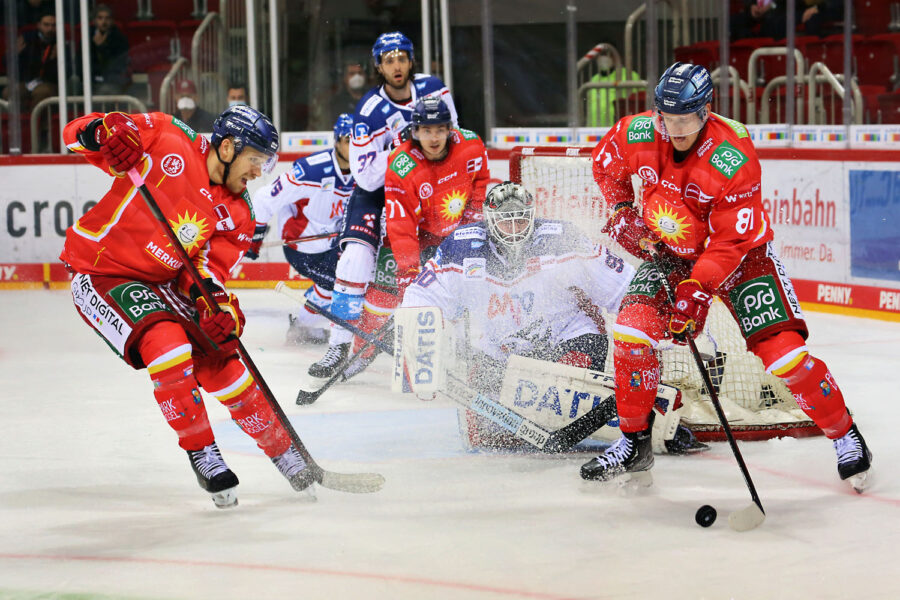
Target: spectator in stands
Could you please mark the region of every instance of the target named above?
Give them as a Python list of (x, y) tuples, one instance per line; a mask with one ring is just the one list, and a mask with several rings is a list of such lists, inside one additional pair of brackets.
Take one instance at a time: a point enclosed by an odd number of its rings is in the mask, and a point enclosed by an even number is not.
[[(785, 37), (786, 27), (786, 2), (782, 0), (745, 0), (742, 10), (732, 15), (730, 19), (731, 40), (755, 37), (768, 37), (776, 39), (781, 39)], [(802, 4), (802, 0), (797, 3)]]
[[(19, 82), (17, 86), (19, 90), (19, 97), (23, 111), (27, 111), (43, 99), (57, 95), (58, 91), (56, 32), (56, 17), (52, 12), (44, 11), (36, 21), (36, 29), (23, 32), (17, 39)], [(3, 97), (9, 99), (12, 92), (12, 84), (4, 88)]]
[(341, 113), (355, 114), (357, 104), (369, 87), (369, 80), (364, 61), (355, 58), (345, 61), (343, 68), (342, 88), (328, 101), (331, 112), (331, 122), (334, 122)]
[(92, 88), (93, 94), (100, 95), (114, 95), (122, 93), (130, 83), (128, 50), (130, 46), (125, 35), (113, 21), (113, 11), (107, 4), (97, 4), (93, 12), (90, 37)]
[[(614, 125), (617, 120), (624, 115), (615, 115), (615, 100), (626, 98), (632, 93), (641, 88), (634, 87), (624, 87), (620, 89), (602, 88), (588, 90), (587, 99), (587, 113), (586, 126), (591, 127), (608, 127)], [(623, 82), (627, 80), (640, 80), (639, 75), (633, 71), (629, 74), (625, 68), (616, 64), (616, 58), (611, 50), (605, 49), (597, 56), (598, 73), (591, 78), (590, 82)]]
[(246, 86), (242, 83), (234, 82), (227, 88), (227, 106), (230, 107), (238, 105), (247, 105), (247, 93)]
[(195, 85), (191, 80), (183, 79), (176, 85), (176, 108), (174, 115), (194, 130), (194, 131), (206, 133), (212, 132), (215, 115), (208, 112), (198, 105), (197, 100), (197, 90)]
[(803, 25), (805, 35), (820, 36), (828, 35), (830, 27), (834, 21), (843, 20), (844, 6), (842, 0), (798, 0), (797, 5), (798, 10), (797, 25)]
[(55, 4), (54, 0), (18, 0), (17, 5), (17, 21), (19, 25), (35, 23), (44, 13), (53, 13)]

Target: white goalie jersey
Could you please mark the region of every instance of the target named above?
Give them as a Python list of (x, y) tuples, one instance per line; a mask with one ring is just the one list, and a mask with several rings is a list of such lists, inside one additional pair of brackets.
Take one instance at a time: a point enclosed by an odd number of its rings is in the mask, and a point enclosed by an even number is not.
[[(634, 273), (634, 268), (604, 247), (592, 243), (572, 224), (561, 221), (537, 219), (533, 236), (516, 265), (510, 265), (496, 249), (483, 222), (459, 228), (441, 244), (435, 256), (427, 262), (416, 281), (406, 289), (402, 307), (440, 307), (445, 320), (458, 321), (468, 312), (470, 343), (474, 348), (502, 361), (510, 354), (527, 354), (542, 347), (555, 347), (565, 341), (585, 334), (602, 333), (598, 308), (615, 313)], [(596, 309), (585, 308), (585, 299)]]

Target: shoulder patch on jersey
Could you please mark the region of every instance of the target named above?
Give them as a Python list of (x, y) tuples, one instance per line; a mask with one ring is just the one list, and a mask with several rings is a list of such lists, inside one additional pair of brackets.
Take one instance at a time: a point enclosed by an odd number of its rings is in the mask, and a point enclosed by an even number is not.
[(634, 143), (655, 142), (655, 131), (652, 117), (646, 116), (635, 116), (629, 124), (627, 131), (627, 143)]
[(307, 164), (313, 165), (331, 162), (331, 156), (330, 151), (324, 151), (312, 155), (307, 158)]
[(554, 223), (546, 223), (542, 224), (537, 228), (535, 232), (535, 236), (546, 235), (560, 235), (563, 231), (563, 227), (561, 223), (556, 222)]
[(252, 203), (250, 195), (247, 189), (245, 188), (241, 195), (242, 198), (246, 203), (250, 211), (250, 215), (251, 219), (255, 221), (255, 214)]
[(373, 95), (367, 100), (359, 110), (359, 114), (363, 116), (369, 116), (374, 110), (377, 105), (381, 102), (381, 98), (377, 95)]
[(479, 139), (479, 136), (474, 132), (470, 130), (459, 128), (459, 131), (464, 139), (466, 140)]
[(709, 163), (730, 180), (744, 164), (748, 161), (748, 157), (741, 152), (727, 141), (723, 141), (715, 150), (710, 157)]
[(716, 114), (716, 117), (721, 120), (734, 130), (738, 138), (744, 138), (749, 137), (749, 133), (745, 125), (735, 120)]
[(396, 173), (401, 179), (406, 177), (418, 164), (405, 152), (400, 152), (394, 159), (389, 168)]
[(365, 123), (362, 122), (354, 124), (353, 130), (353, 135), (354, 141), (360, 143), (364, 143), (368, 141), (370, 130), (369, 125)]
[(191, 141), (195, 141), (197, 134), (192, 128), (182, 121), (176, 117), (173, 117), (172, 122), (175, 126), (182, 130), (185, 134)]
[(305, 172), (302, 166), (302, 159), (298, 159), (293, 162), (292, 171), (293, 176), (295, 180), (300, 180), (305, 176)]
[(484, 280), (487, 274), (486, 263), (486, 259), (483, 257), (467, 257), (463, 259), (462, 267), (464, 278), (468, 280)]
[(486, 239), (486, 232), (483, 227), (475, 226), (470, 226), (456, 229), (453, 234), (453, 240), (462, 240), (473, 239), (482, 240)]
[(330, 177), (326, 177), (321, 180), (321, 191), (331, 191), (334, 189), (335, 177), (334, 176)]

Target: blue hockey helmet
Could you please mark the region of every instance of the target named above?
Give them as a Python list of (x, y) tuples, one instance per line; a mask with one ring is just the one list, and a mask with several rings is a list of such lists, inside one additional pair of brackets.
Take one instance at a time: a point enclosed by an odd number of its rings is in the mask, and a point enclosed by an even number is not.
[(353, 121), (353, 117), (348, 113), (342, 113), (338, 116), (333, 129), (335, 143), (342, 137), (347, 137), (352, 135)]
[(211, 142), (213, 146), (217, 151), (222, 141), (227, 137), (231, 137), (235, 147), (235, 157), (246, 147), (250, 147), (266, 155), (269, 159), (263, 168), (266, 172), (273, 167), (277, 159), (277, 153), (279, 146), (279, 134), (271, 120), (261, 112), (247, 105), (236, 105), (228, 108), (219, 115), (214, 121)]
[(425, 125), (452, 124), (452, 115), (447, 103), (437, 96), (427, 96), (418, 100), (413, 110), (410, 121), (414, 127)]
[(372, 55), (376, 66), (381, 65), (381, 58), (383, 54), (394, 51), (405, 51), (409, 57), (410, 61), (414, 61), (414, 48), (412, 43), (405, 35), (398, 31), (395, 32), (385, 33), (379, 36), (372, 48)]
[(713, 86), (709, 71), (704, 66), (688, 63), (676, 62), (663, 73), (655, 89), (655, 105), (658, 111), (673, 114), (686, 114), (701, 111), (711, 101), (713, 93)]

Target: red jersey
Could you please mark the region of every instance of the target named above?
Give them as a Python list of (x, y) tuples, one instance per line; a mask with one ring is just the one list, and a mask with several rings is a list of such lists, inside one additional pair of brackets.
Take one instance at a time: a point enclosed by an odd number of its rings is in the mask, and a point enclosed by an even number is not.
[[(206, 163), (210, 147), (209, 141), (172, 116), (160, 112), (130, 115), (141, 132), (144, 155), (137, 167), (176, 235), (202, 275), (222, 286), (230, 270), (239, 263), (251, 240), (254, 228), (254, 216), (247, 191), (235, 196), (223, 185), (211, 185)], [(114, 178), (111, 188), (98, 203), (67, 230), (65, 244), (60, 258), (78, 273), (121, 276), (141, 281), (158, 283), (176, 278), (181, 272), (182, 264), (136, 188), (127, 176)], [(68, 148), (85, 156), (88, 161), (106, 171), (107, 167), (99, 151), (90, 151), (82, 146), (75, 135), (94, 119), (104, 117), (101, 112), (72, 120), (65, 127), (64, 138)]]
[(593, 175), (609, 205), (635, 200), (630, 176), (637, 174), (642, 181), (641, 208), (643, 220), (662, 240), (674, 254), (695, 261), (691, 276), (696, 279), (708, 290), (715, 290), (737, 268), (750, 250), (773, 239), (773, 233), (761, 199), (761, 170), (758, 158), (746, 127), (738, 122), (711, 113), (697, 141), (682, 162), (675, 162), (673, 147), (668, 138), (654, 129), (652, 113), (648, 111), (623, 118), (608, 132), (593, 151)]
[(485, 146), (476, 133), (463, 129), (452, 129), (447, 156), (439, 161), (427, 160), (415, 141), (409, 140), (397, 147), (389, 156), (385, 182), (386, 216), (386, 231), (397, 265), (397, 273), (420, 266), (420, 250), (424, 247), (437, 245), (459, 225), (480, 220), (486, 185), (490, 175)]

